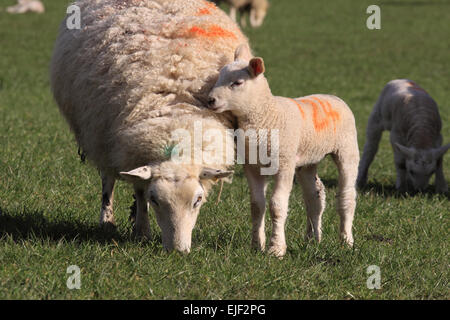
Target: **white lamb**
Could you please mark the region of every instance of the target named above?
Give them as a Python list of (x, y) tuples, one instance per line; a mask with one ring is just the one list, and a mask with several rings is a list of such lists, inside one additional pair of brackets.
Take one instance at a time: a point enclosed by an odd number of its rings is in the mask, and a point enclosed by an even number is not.
[[(267, 152), (276, 151), (279, 156), (278, 171), (274, 176), (275, 182), (273, 194), (270, 201), (270, 210), (273, 228), (268, 252), (280, 257), (286, 253), (285, 231), (284, 229), (287, 216), (289, 198), (295, 173), (302, 187), (307, 214), (307, 238), (314, 236), (317, 241), (321, 241), (321, 219), (325, 206), (325, 193), (324, 186), (317, 174), (317, 165), (327, 154), (331, 154), (338, 168), (339, 174), (339, 193), (337, 202), (340, 219), (340, 235), (349, 245), (353, 245), (352, 225), (356, 201), (355, 185), (359, 156), (354, 116), (345, 102), (335, 96), (319, 94), (295, 99), (273, 96), (266, 79), (263, 74), (265, 70), (262, 58), (252, 58), (248, 46), (244, 44), (237, 48), (234, 62), (225, 66), (220, 72), (219, 78), (209, 96), (209, 108), (219, 113), (230, 110), (237, 119), (239, 128), (246, 130), (269, 129), (272, 136), (276, 128), (279, 135), (279, 142), (268, 141), (267, 135), (258, 134), (258, 148), (269, 147)], [(258, 160), (256, 164), (245, 163), (244, 168), (251, 194), (251, 209), (253, 225), (252, 243), (257, 249), (264, 250), (265, 246), (264, 218), (265, 208), (265, 194), (267, 182), (266, 176), (261, 174), (262, 163)]]
[(236, 21), (238, 9), (242, 17), (240, 21), (242, 26), (246, 26), (246, 13), (248, 13), (251, 27), (257, 27), (261, 26), (267, 13), (269, 6), (268, 0), (215, 0), (216, 3), (225, 2), (230, 5), (230, 16), (233, 21)]
[(8, 13), (19, 14), (25, 13), (28, 12), (33, 12), (38, 13), (40, 14), (45, 12), (45, 8), (42, 2), (38, 0), (18, 0), (17, 4), (13, 6), (11, 6), (6, 9)]
[(415, 191), (423, 191), (428, 185), (430, 177), (435, 173), (435, 188), (437, 192), (445, 193), (449, 190), (443, 173), (443, 156), (450, 147), (450, 143), (442, 147), (441, 120), (437, 105), (430, 95), (413, 81), (405, 79), (391, 80), (384, 88), (369, 118), (363, 155), (360, 162), (357, 183), (360, 188), (365, 187), (369, 167), (378, 149), (378, 145), (384, 130), (390, 130), (390, 139), (394, 152), (394, 160), (397, 174), (396, 187), (400, 192)]
[[(51, 84), (55, 98), (77, 141), (89, 161), (98, 168), (101, 176), (103, 193), (100, 220), (101, 225), (114, 225), (112, 201), (115, 181), (121, 177), (133, 183), (137, 202), (136, 235), (147, 239), (150, 235), (148, 215), (148, 201), (150, 201), (162, 232), (162, 241), (165, 248), (189, 252), (191, 245), (191, 235), (201, 206), (205, 201), (207, 193), (213, 183), (230, 175), (227, 162), (221, 159), (211, 163), (202, 157), (195, 162), (180, 163), (171, 156), (181, 141), (172, 134), (183, 128), (193, 138), (196, 125), (200, 124), (204, 131), (212, 128), (225, 136), (233, 123), (224, 116), (219, 116), (204, 108), (208, 93), (216, 81), (220, 68), (233, 59), (234, 48), (243, 41), (247, 41), (235, 23), (211, 2), (200, 0), (132, 0), (128, 1), (106, 0), (101, 1), (81, 0), (73, 3), (81, 9), (82, 25), (80, 30), (69, 30), (64, 19), (56, 42), (51, 65)], [(201, 141), (192, 141), (192, 158), (199, 151), (207, 151), (213, 142), (200, 134)], [(224, 146), (223, 155), (234, 153), (233, 143)]]

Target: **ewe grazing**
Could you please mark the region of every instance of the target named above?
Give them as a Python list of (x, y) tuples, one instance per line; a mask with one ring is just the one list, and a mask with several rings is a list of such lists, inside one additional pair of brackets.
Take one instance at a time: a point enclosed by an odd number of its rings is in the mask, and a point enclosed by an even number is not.
[(364, 149), (359, 168), (357, 184), (361, 189), (366, 184), (369, 167), (378, 149), (378, 145), (384, 130), (390, 130), (390, 139), (394, 152), (394, 160), (397, 174), (396, 187), (400, 192), (413, 191), (423, 191), (428, 185), (430, 177), (435, 173), (435, 191), (444, 193), (449, 190), (443, 173), (443, 156), (450, 147), (450, 143), (442, 147), (441, 121), (437, 105), (428, 93), (414, 82), (406, 79), (391, 80), (384, 88), (369, 118)]
[[(273, 228), (270, 243), (269, 252), (280, 257), (286, 253), (285, 233), (284, 229), (287, 216), (289, 198), (295, 173), (302, 187), (307, 214), (307, 238), (314, 236), (316, 240), (321, 241), (321, 219), (325, 204), (325, 193), (324, 186), (317, 174), (317, 165), (327, 154), (331, 154), (338, 168), (339, 178), (338, 210), (340, 217), (340, 235), (349, 245), (353, 245), (352, 226), (356, 201), (355, 185), (359, 155), (354, 116), (345, 102), (335, 96), (319, 94), (293, 99), (273, 96), (266, 79), (263, 74), (265, 69), (262, 58), (252, 58), (248, 46), (244, 44), (237, 48), (234, 62), (225, 66), (220, 72), (218, 81), (209, 95), (209, 108), (219, 113), (229, 110), (237, 119), (239, 128), (245, 130), (258, 130), (257, 143), (259, 148), (266, 148), (279, 154), (278, 171), (274, 176), (275, 180), (274, 191), (270, 201), (270, 210)], [(264, 165), (259, 161), (255, 164), (245, 163), (244, 168), (251, 194), (251, 211), (253, 224), (252, 243), (257, 249), (264, 250), (265, 244), (264, 219), (265, 205), (266, 178), (260, 171)], [(268, 141), (264, 129), (269, 130), (271, 135), (279, 133), (279, 142)]]
[[(231, 121), (204, 108), (208, 93), (216, 81), (220, 68), (233, 59), (234, 48), (240, 43), (247, 41), (233, 21), (212, 3), (201, 0), (132, 0), (128, 1), (106, 0), (101, 1), (81, 0), (73, 3), (81, 8), (82, 28), (69, 30), (64, 19), (55, 46), (51, 66), (51, 84), (55, 98), (77, 141), (89, 161), (98, 168), (101, 176), (103, 193), (100, 220), (101, 225), (114, 225), (112, 202), (115, 179), (122, 178), (133, 183), (137, 202), (136, 233), (138, 237), (148, 238), (150, 234), (147, 205), (150, 200), (162, 233), (162, 241), (165, 248), (189, 252), (191, 245), (191, 235), (201, 206), (205, 201), (207, 193), (213, 183), (230, 175), (225, 161), (205, 162), (203, 157), (184, 163), (174, 161), (172, 155), (180, 141), (173, 133), (184, 129), (192, 137), (196, 124), (205, 130), (213, 129), (225, 137), (232, 125)], [(200, 140), (191, 144), (193, 151), (207, 151), (213, 141), (200, 134)], [(223, 154), (233, 154), (235, 146), (231, 143), (224, 146)]]

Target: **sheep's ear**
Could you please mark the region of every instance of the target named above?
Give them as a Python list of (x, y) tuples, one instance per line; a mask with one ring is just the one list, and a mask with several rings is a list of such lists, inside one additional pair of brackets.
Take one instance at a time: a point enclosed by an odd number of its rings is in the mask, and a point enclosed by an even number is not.
[(406, 157), (409, 158), (413, 158), (414, 154), (414, 150), (411, 148), (406, 147), (400, 144), (395, 142), (394, 145), (397, 150)]
[(218, 169), (207, 168), (203, 168), (200, 174), (200, 179), (211, 179), (215, 180), (228, 177), (229, 176), (233, 174), (233, 171), (222, 170)]
[(438, 148), (433, 149), (433, 158), (436, 160), (442, 157), (450, 148), (450, 142), (449, 144), (442, 146)]
[(249, 71), (252, 77), (256, 77), (261, 74), (265, 72), (265, 68), (263, 59), (259, 57), (254, 57), (256, 58), (252, 58), (249, 63)]
[(151, 167), (149, 166), (144, 166), (137, 168), (127, 172), (120, 172), (121, 177), (128, 181), (133, 182), (141, 181), (145, 181), (150, 179), (152, 175), (151, 172)]
[(237, 47), (235, 51), (234, 60), (240, 60), (249, 61), (252, 57), (249, 46), (245, 43), (243, 43)]

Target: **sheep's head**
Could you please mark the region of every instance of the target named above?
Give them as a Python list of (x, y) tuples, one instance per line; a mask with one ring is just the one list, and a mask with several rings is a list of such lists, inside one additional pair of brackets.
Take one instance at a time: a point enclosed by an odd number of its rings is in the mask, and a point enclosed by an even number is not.
[(134, 184), (140, 185), (145, 191), (145, 195), (147, 200), (155, 211), (157, 222), (161, 229), (162, 235), (162, 243), (165, 249), (170, 251), (174, 249), (183, 252), (189, 252), (191, 247), (191, 241), (192, 231), (195, 225), (201, 206), (206, 200), (207, 193), (211, 186), (213, 181), (227, 177), (233, 173), (229, 171), (207, 168), (203, 168), (196, 166), (185, 166), (173, 163), (169, 161), (155, 166), (150, 165), (137, 168), (127, 172), (121, 172), (121, 176)]
[(401, 153), (405, 160), (406, 177), (408, 185), (412, 187), (414, 191), (424, 191), (427, 187), (431, 176), (435, 173), (438, 164), (445, 152), (450, 148), (450, 144), (437, 148), (423, 150), (419, 150), (411, 147), (407, 147), (396, 143), (394, 145), (396, 150)]
[(252, 105), (256, 99), (270, 91), (267, 81), (263, 74), (265, 70), (263, 59), (259, 57), (252, 57), (248, 45), (242, 44), (236, 49), (234, 62), (224, 66), (221, 70), (217, 82), (209, 94), (208, 103), (208, 108), (213, 111), (219, 113), (226, 111), (231, 111), (234, 115), (238, 116), (245, 113), (246, 106)]

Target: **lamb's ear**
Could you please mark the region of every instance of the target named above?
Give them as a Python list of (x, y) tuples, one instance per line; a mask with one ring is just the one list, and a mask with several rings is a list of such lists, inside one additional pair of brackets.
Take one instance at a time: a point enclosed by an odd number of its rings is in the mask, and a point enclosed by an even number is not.
[(394, 145), (396, 149), (406, 157), (409, 158), (413, 158), (414, 154), (414, 150), (411, 148), (406, 147), (400, 144), (395, 142)]
[(438, 148), (433, 149), (433, 158), (436, 160), (442, 157), (450, 148), (450, 142), (449, 144), (442, 146)]
[(210, 179), (215, 180), (225, 178), (233, 174), (233, 171), (221, 170), (222, 169), (205, 168), (207, 167), (203, 168), (200, 174), (200, 179)]
[(252, 57), (249, 46), (245, 43), (243, 43), (237, 47), (235, 51), (234, 60), (240, 60), (249, 61)]
[(261, 74), (265, 72), (265, 68), (263, 59), (259, 57), (254, 57), (256, 58), (252, 58), (249, 63), (249, 71), (252, 77), (256, 77)]
[(120, 172), (121, 177), (128, 181), (133, 182), (141, 181), (145, 181), (150, 179), (152, 175), (150, 166), (142, 166), (127, 172)]

